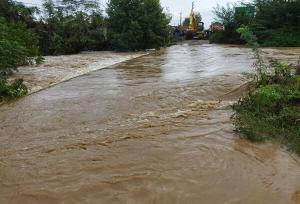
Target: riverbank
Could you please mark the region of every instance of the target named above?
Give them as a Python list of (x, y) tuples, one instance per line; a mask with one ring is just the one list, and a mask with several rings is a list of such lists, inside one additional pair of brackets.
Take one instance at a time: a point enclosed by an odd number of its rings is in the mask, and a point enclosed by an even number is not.
[[(277, 58), (263, 56), (255, 37), (248, 27), (242, 27), (237, 31), (241, 34), (241, 38), (251, 47), (255, 61), (254, 66), (256, 72), (253, 78), (253, 87), (251, 91), (249, 90), (248, 95), (238, 100), (239, 101), (232, 106), (235, 111), (233, 119), (236, 130), (241, 133), (242, 136), (252, 141), (272, 141), (285, 146), (289, 149), (300, 155), (300, 66), (298, 61), (296, 65), (287, 61), (287, 57), (284, 55), (284, 61)], [(287, 56), (291, 56), (290, 52)]]
[(295, 75), (292, 66), (284, 63), (276, 62), (270, 63), (274, 69), (274, 72), (269, 72), (265, 73), (259, 79), (255, 85), (256, 89), (252, 91), (245, 97), (237, 102), (233, 107), (236, 112), (233, 120), (237, 130), (246, 138), (254, 142), (269, 141), (275, 142), (286, 146), (290, 150), (300, 155), (300, 75)]

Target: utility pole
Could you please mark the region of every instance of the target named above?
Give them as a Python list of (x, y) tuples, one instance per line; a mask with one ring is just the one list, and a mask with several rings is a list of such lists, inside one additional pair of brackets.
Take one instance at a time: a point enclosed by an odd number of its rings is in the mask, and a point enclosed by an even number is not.
[(182, 12), (180, 12), (180, 26), (182, 26)]

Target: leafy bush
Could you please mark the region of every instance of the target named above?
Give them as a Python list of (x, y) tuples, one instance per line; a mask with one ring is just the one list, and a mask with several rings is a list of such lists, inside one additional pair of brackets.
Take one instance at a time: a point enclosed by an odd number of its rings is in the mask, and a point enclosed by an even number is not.
[(4, 79), (0, 79), (0, 102), (5, 100), (6, 99), (10, 100), (11, 99), (17, 98), (26, 95), (28, 92), (27, 87), (23, 84), (23, 80), (22, 79), (18, 79), (14, 81), (14, 82), (10, 84)]
[(291, 76), (285, 83), (277, 84), (273, 83), (265, 86), (261, 86), (253, 93), (252, 93), (247, 97), (241, 100), (236, 104), (233, 107), (236, 112), (233, 118), (237, 130), (244, 134), (245, 137), (254, 141), (273, 140), (281, 142), (285, 144), (290, 148), (300, 154), (300, 87), (299, 83), (295, 83), (295, 76)]
[(270, 85), (262, 86), (260, 86), (255, 92), (251, 99), (253, 100), (256, 105), (258, 109), (265, 109), (270, 110), (268, 109), (276, 110), (276, 107), (281, 104), (280, 103), (283, 96), (278, 85), (274, 84)]
[(211, 35), (209, 39), (210, 43), (225, 43), (227, 40), (225, 35), (225, 31), (221, 30), (221, 31), (216, 32)]
[(245, 42), (244, 40), (240, 39), (240, 36), (238, 32), (234, 31), (230, 32), (222, 30), (221, 30), (212, 34), (209, 39), (210, 43), (225, 44), (244, 44)]

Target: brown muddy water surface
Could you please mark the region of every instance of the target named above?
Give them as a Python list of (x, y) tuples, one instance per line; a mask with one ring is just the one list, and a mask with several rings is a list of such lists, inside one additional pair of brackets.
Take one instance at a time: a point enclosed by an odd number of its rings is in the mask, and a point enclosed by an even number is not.
[(13, 80), (18, 78), (22, 78), (24, 80), (24, 84), (27, 86), (29, 93), (33, 93), (57, 84), (78, 76), (97, 70), (122, 62), (142, 56), (147, 54), (147, 52), (128, 52), (120, 53), (122, 52), (102, 51), (95, 51), (91, 52), (82, 52), (78, 54), (69, 55), (53, 56), (45, 56), (44, 59), (45, 60), (42, 64), (19, 67), (17, 72), (10, 76), (8, 80)]
[(47, 203), (165, 203), (251, 203), (255, 204), (262, 203), (300, 203), (300, 161), (298, 157), (273, 144), (254, 144), (242, 139), (234, 132), (230, 119), (232, 112), (229, 106), (247, 90), (247, 77), (241, 73), (251, 71), (252, 59), (248, 49), (204, 44), (195, 41), (173, 46), (159, 53), (149, 55), (79, 77), (0, 107), (0, 203), (42, 204)]

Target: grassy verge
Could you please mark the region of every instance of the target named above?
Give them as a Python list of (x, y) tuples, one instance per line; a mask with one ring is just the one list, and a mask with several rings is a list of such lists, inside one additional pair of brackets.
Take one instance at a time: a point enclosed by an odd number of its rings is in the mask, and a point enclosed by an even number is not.
[[(269, 140), (279, 142), (288, 146), (288, 148), (300, 154), (300, 76), (282, 75), (282, 70), (272, 75), (265, 76), (264, 80), (260, 80), (255, 91), (251, 93), (246, 97), (238, 101), (233, 107), (235, 111), (234, 122), (236, 129), (244, 135), (248, 139), (252, 141), (264, 141)], [(277, 65), (276, 69), (282, 68), (282, 65)], [(290, 69), (287, 65), (284, 69)]]
[(265, 65), (258, 50), (255, 39), (248, 29), (242, 29), (240, 31), (243, 37), (253, 49), (254, 55), (256, 59), (256, 63), (257, 74), (255, 80), (256, 87), (255, 91), (249, 93), (247, 97), (239, 100), (233, 107), (235, 114), (233, 118), (236, 130), (240, 132), (243, 136), (252, 141), (274, 141), (286, 145), (291, 150), (299, 154), (300, 154), (300, 75), (296, 74), (291, 66), (282, 63), (274, 62), (270, 66)]

